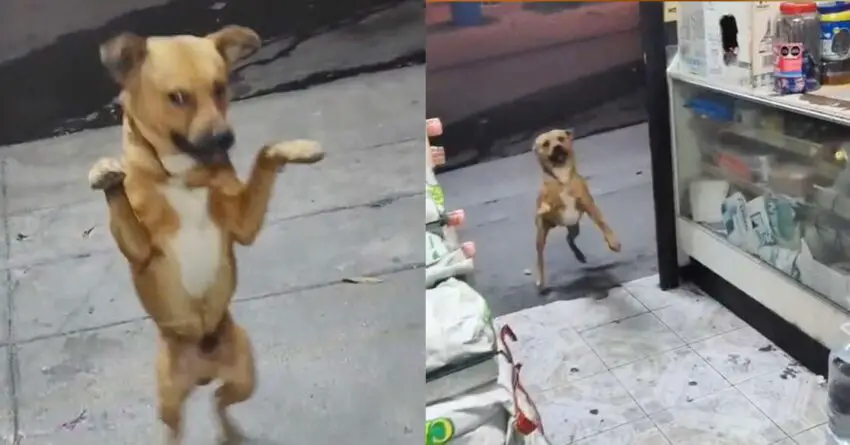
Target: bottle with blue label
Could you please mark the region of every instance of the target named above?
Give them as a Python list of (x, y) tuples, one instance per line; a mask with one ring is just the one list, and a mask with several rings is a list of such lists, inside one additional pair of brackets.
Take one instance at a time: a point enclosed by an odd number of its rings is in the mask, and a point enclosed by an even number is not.
[(823, 82), (827, 84), (843, 84), (850, 80), (850, 75), (847, 65), (850, 60), (850, 3), (845, 2), (818, 3), (818, 11), (820, 15), (820, 33), (822, 60)]

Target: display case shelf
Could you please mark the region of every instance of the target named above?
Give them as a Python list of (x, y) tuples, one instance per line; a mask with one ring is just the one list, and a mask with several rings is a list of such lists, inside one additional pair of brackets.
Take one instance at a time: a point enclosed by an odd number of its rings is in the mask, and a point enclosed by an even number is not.
[(679, 71), (676, 57), (668, 67), (675, 182), (678, 245), (684, 256), (695, 260), (819, 342), (828, 346), (840, 342), (844, 336), (838, 326), (850, 320), (850, 164), (850, 87), (825, 87), (811, 94), (781, 96), (771, 92), (718, 83)]

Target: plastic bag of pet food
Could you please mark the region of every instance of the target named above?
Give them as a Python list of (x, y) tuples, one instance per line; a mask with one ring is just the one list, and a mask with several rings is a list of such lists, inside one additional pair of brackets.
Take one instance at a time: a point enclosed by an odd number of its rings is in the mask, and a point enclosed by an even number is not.
[(475, 355), (491, 352), (495, 349), (495, 331), (492, 324), (492, 315), (485, 299), (466, 283), (453, 278), (449, 278), (434, 288), (426, 290), (425, 298), (426, 328), (426, 371), (430, 371)]
[(496, 381), (480, 388), (447, 398), (438, 403), (426, 407), (426, 445), (450, 444), (477, 445), (551, 445), (544, 433), (538, 411), (520, 381), (520, 364), (514, 362), (510, 350), (505, 343), (506, 337), (515, 340), (512, 330), (506, 327), (502, 328), (498, 359), (499, 365), (499, 375)]
[(441, 208), (432, 197), (430, 193), (426, 193), (425, 206), (426, 219), (425, 221), (426, 225), (435, 223), (440, 221), (440, 218), (442, 214)]
[(425, 264), (426, 268), (425, 275), (426, 280), (425, 287), (430, 288), (440, 281), (453, 277), (462, 277), (470, 275), (474, 270), (474, 263), (472, 258), (474, 254), (474, 243), (466, 242), (454, 248), (440, 236), (432, 232), (425, 231), (426, 253)]
[(509, 402), (510, 394), (500, 385), (495, 382), (482, 388), (448, 398), (440, 402), (426, 407), (426, 445), (439, 445), (444, 444), (461, 445), (506, 445), (508, 435), (506, 430), (509, 420), (509, 414), (504, 405)]

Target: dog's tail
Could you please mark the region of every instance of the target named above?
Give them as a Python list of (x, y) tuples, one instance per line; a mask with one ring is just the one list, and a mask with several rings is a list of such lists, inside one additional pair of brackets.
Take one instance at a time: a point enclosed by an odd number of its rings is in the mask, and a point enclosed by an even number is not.
[(323, 159), (325, 155), (319, 143), (315, 141), (298, 139), (300, 140), (294, 140), (276, 143), (267, 147), (268, 150), (272, 151), (283, 159), (285, 163), (312, 164), (317, 162)]

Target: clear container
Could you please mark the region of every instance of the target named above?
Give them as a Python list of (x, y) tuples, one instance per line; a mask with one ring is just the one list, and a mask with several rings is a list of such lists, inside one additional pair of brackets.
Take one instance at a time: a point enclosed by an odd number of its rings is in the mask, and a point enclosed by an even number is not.
[[(828, 435), (835, 445), (850, 445), (850, 342), (830, 351), (829, 360), (827, 396), (828, 402)], [(841, 326), (841, 330), (850, 337), (850, 323), (846, 323)]]
[[(775, 73), (776, 79), (801, 76), (804, 80), (804, 91), (813, 91), (820, 87), (821, 79), (820, 73), (822, 58), (821, 25), (818, 16), (817, 6), (814, 2), (800, 3), (783, 2), (780, 6), (780, 15), (777, 22), (774, 46), (780, 49), (784, 46), (802, 45), (802, 71), (785, 72), (784, 67), (792, 64), (787, 65), (783, 63), (784, 54), (780, 52), (776, 55), (777, 59), (777, 69)], [(779, 91), (786, 93), (804, 92), (802, 91)]]

